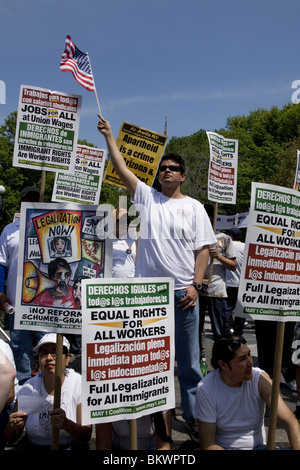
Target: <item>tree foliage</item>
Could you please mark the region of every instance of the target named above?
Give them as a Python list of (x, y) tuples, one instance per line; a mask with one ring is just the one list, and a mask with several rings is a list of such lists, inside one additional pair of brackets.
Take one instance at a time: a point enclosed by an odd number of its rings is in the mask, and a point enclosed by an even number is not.
[[(229, 116), (225, 127), (215, 131), (227, 138), (238, 139), (238, 165), (237, 188), (237, 202), (235, 206), (228, 204), (219, 204), (219, 213), (228, 214), (248, 211), (250, 206), (251, 188), (251, 182), (262, 182), (292, 188), (296, 171), (297, 157), (297, 151), (300, 147), (300, 105), (289, 104), (280, 109), (274, 106), (269, 110), (259, 108), (253, 111), (247, 116)], [(0, 129), (0, 184), (6, 188), (1, 214), (0, 231), (8, 223), (12, 221), (15, 213), (19, 211), (19, 193), (25, 186), (35, 186), (40, 187), (41, 179), (41, 172), (12, 166), (17, 113), (13, 112), (9, 115)], [(183, 187), (184, 192), (204, 203), (208, 202), (207, 194), (209, 155), (209, 147), (207, 135), (205, 130), (201, 129), (197, 132), (187, 137), (172, 137), (167, 144), (165, 152), (173, 152), (182, 155), (186, 162), (187, 168), (187, 177)], [(123, 190), (111, 184), (103, 183), (101, 192), (100, 203), (108, 203), (116, 207), (119, 201), (119, 196), (124, 194)], [(55, 176), (54, 172), (46, 172), (44, 202), (51, 202), (52, 192)], [(84, 140), (79, 142), (84, 145), (94, 146)]]
[[(230, 214), (248, 211), (250, 204), (252, 182), (262, 182), (292, 188), (296, 171), (297, 157), (297, 151), (300, 147), (300, 105), (289, 104), (280, 109), (273, 107), (269, 110), (259, 109), (253, 111), (247, 116), (238, 116), (228, 117), (226, 127), (215, 131), (227, 138), (238, 139), (238, 168), (236, 205), (226, 204), (220, 204), (219, 213)], [(207, 202), (207, 184), (209, 153), (208, 141), (205, 131), (201, 130), (189, 137), (171, 138), (166, 148), (166, 152), (170, 151), (181, 154), (186, 160), (188, 171), (188, 176), (184, 188), (187, 193), (203, 202)]]

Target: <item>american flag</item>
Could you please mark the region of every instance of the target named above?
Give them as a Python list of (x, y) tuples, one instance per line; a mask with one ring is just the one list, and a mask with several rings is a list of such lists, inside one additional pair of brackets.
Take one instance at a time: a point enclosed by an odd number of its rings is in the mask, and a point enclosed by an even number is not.
[(60, 70), (64, 72), (69, 70), (73, 75), (77, 82), (89, 91), (95, 91), (95, 86), (91, 66), (88, 54), (82, 52), (77, 48), (69, 35), (66, 38), (65, 50), (61, 58), (60, 66)]

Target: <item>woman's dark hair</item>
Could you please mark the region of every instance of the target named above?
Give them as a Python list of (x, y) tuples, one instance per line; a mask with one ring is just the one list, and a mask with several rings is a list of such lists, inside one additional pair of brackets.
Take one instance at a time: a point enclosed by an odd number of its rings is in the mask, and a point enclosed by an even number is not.
[(234, 358), (235, 350), (239, 348), (242, 344), (246, 344), (246, 338), (235, 335), (227, 335), (220, 338), (214, 342), (212, 350), (212, 354), (211, 363), (214, 369), (220, 368), (218, 363), (220, 360), (228, 364)]

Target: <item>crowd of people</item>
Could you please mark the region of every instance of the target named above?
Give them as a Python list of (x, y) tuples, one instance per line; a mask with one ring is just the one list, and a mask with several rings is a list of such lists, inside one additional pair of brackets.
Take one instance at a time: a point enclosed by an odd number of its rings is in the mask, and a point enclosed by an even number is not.
[[(182, 416), (191, 438), (199, 443), (199, 449), (260, 449), (266, 446), (264, 423), (265, 405), (270, 406), (272, 386), (272, 358), (266, 355), (266, 337), (269, 342), (267, 348), (272, 357), (273, 334), (259, 334), (261, 324), (257, 326), (257, 342), (260, 367), (254, 367), (250, 351), (243, 336), (244, 320), (234, 316), (244, 248), (241, 231), (234, 229), (226, 233), (215, 231), (213, 224), (213, 206), (204, 204), (182, 193), (181, 186), (186, 177), (185, 163), (181, 156), (172, 153), (163, 155), (158, 168), (159, 189), (151, 188), (137, 178), (128, 168), (117, 146), (108, 121), (99, 115), (98, 129), (105, 139), (112, 164), (122, 183), (127, 189), (140, 215), (139, 240), (121, 235), (118, 224), (126, 218), (120, 227), (128, 227), (127, 210), (116, 212), (117, 225), (113, 249), (112, 277), (170, 277), (174, 279), (174, 307), (175, 351), (180, 389)], [(38, 331), (33, 339), (31, 331), (14, 329), (12, 313), (10, 320), (11, 359), (0, 361), (1, 382), (5, 383), (0, 396), (1, 415), (0, 426), (2, 442), (15, 442), (25, 434), (22, 442), (25, 447), (51, 448), (51, 437), (54, 429), (59, 430), (59, 448), (64, 449), (88, 448), (92, 427), (81, 425), (81, 376), (70, 367), (71, 347), (67, 337), (63, 341), (61, 387), (61, 405), (53, 410), (56, 355), (56, 335)], [(15, 222), (6, 227), (0, 237), (0, 307), (4, 308), (4, 302), (15, 305), (17, 260), (19, 239), (19, 223)], [(138, 449), (154, 449), (169, 450), (172, 446), (173, 413), (171, 409), (137, 419)], [(130, 449), (128, 421), (118, 421), (96, 425), (96, 449)], [(298, 420), (279, 395), (278, 404), (278, 417), (287, 432), (291, 448), (300, 450), (300, 429)], [(203, 377), (200, 368), (200, 360), (205, 354), (202, 340), (205, 315), (210, 318), (213, 335), (212, 364), (214, 370)], [(292, 324), (286, 339), (286, 360), (282, 362), (287, 381), (297, 389), (296, 376), (300, 382), (299, 366), (292, 367), (291, 348), (296, 324)], [(34, 188), (24, 188), (20, 201), (37, 201), (40, 193)], [(38, 370), (33, 374), (33, 353), (38, 357)], [(264, 338), (262, 348), (260, 354), (260, 338)], [(60, 248), (61, 240), (57, 240), (56, 249)], [(5, 355), (0, 342), (0, 353)], [(43, 408), (36, 412), (34, 406)]]

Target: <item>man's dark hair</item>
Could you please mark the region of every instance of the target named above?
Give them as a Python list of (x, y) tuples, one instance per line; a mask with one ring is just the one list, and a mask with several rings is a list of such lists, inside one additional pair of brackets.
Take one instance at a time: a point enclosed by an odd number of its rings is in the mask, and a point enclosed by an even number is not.
[(174, 153), (167, 153), (169, 154), (164, 154), (161, 159), (160, 164), (161, 165), (163, 161), (167, 160), (171, 160), (179, 164), (180, 168), (180, 172), (181, 174), (185, 174), (186, 170), (186, 167), (184, 159), (181, 156)]
[(228, 231), (228, 235), (234, 240), (241, 240), (242, 238), (242, 233), (240, 229), (235, 227), (233, 228)]
[(242, 344), (246, 344), (246, 338), (236, 335), (227, 335), (220, 338), (214, 342), (212, 350), (212, 354), (211, 363), (215, 370), (216, 369), (220, 368), (218, 363), (220, 360), (228, 364), (234, 358), (235, 350), (239, 348)]

